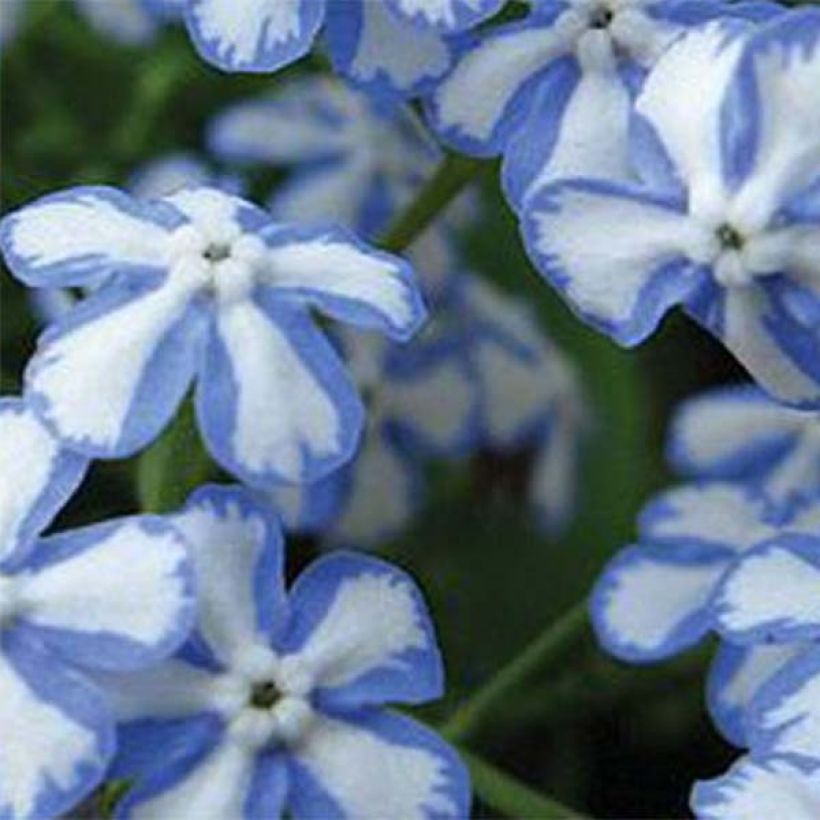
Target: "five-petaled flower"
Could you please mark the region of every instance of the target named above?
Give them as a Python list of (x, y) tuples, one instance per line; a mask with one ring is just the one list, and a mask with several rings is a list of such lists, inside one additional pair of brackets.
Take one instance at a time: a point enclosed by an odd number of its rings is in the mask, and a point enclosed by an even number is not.
[(88, 463), (77, 455), (61, 451), (56, 440), (23, 403), (13, 398), (0, 401), (0, 684), (0, 816), (14, 818), (59, 816), (70, 809), (102, 780), (115, 750), (115, 721), (106, 697), (89, 676), (101, 671), (123, 673), (154, 665), (174, 652), (190, 633), (194, 614), (193, 580), (183, 539), (165, 520), (147, 515), (123, 518), (45, 537), (40, 536), (83, 478)]
[(206, 487), (194, 494), (182, 511), (171, 518), (191, 547), (199, 588), (199, 620), (192, 639), (175, 658), (149, 674), (105, 678), (122, 722), (120, 755), (112, 773), (136, 783), (118, 809), (121, 817), (226, 818), (278, 817), (284, 812), (295, 817), (468, 817), (469, 777), (455, 753), (434, 732), (383, 707), (388, 703), (420, 704), (440, 696), (443, 680), (441, 660), (424, 602), (410, 577), (387, 563), (341, 552), (324, 557), (305, 570), (286, 594), (283, 577), (283, 545), (278, 521), (242, 489)]
[(196, 411), (206, 444), (219, 463), (249, 483), (314, 480), (347, 460), (355, 447), (363, 424), (363, 407), (334, 350), (315, 326), (309, 311), (314, 307), (335, 318), (403, 340), (413, 335), (426, 314), (408, 265), (394, 256), (368, 248), (342, 229), (295, 228), (273, 223), (266, 214), (240, 199), (214, 188), (185, 189), (158, 201), (141, 202), (112, 189), (88, 187), (48, 196), (7, 216), (0, 229), (5, 258), (16, 275), (31, 286), (97, 286), (95, 291), (45, 332), (27, 371), (27, 396), (33, 407), (69, 447), (93, 457), (124, 457), (144, 447), (168, 422), (197, 374)]

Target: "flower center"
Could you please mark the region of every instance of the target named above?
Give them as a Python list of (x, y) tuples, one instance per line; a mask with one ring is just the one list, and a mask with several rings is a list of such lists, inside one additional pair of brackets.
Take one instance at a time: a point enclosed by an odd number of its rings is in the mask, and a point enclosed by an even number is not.
[(739, 230), (729, 223), (723, 223), (716, 229), (715, 233), (722, 249), (727, 251), (732, 250), (736, 251), (741, 250), (744, 246), (746, 241), (744, 236)]
[(594, 8), (589, 15), (588, 22), (590, 28), (595, 29), (605, 29), (609, 27), (614, 18), (613, 12), (609, 7), (601, 5)]
[(252, 708), (260, 710), (268, 710), (274, 707), (276, 703), (280, 700), (282, 696), (276, 684), (272, 681), (264, 681), (253, 686), (251, 691), (250, 704)]
[(231, 255), (231, 246), (224, 243), (210, 243), (205, 249), (202, 254), (203, 258), (209, 262), (214, 263), (218, 263), (228, 259)]

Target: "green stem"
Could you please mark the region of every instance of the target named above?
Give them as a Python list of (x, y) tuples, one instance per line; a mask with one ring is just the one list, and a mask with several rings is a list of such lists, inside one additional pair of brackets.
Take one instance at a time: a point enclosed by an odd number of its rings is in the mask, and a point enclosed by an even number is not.
[(486, 166), (486, 162), (476, 159), (454, 154), (448, 154), (408, 208), (400, 214), (388, 229), (381, 243), (382, 247), (391, 252), (400, 252), (406, 249), (436, 218), (476, 176), (480, 170)]
[(565, 806), (553, 798), (540, 793), (500, 770), (486, 761), (461, 749), (460, 754), (470, 769), (473, 790), (483, 803), (511, 818), (538, 818), (538, 820), (580, 820), (584, 816)]
[(480, 689), (459, 707), (441, 729), (452, 742), (461, 743), (475, 735), (492, 713), (496, 712), (503, 703), (520, 686), (544, 667), (559, 660), (568, 649), (575, 644), (588, 628), (588, 621), (586, 601), (582, 601), (549, 627), (518, 655), (498, 672)]

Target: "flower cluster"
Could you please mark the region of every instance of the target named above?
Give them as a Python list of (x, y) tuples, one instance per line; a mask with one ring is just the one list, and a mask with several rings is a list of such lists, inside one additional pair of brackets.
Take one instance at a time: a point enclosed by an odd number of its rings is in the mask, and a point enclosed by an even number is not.
[[(435, 732), (386, 707), (427, 703), (443, 694), (443, 664), (422, 594), (403, 570), (354, 552), (331, 551), (286, 586), (282, 529), (318, 536), (324, 547), (374, 548), (401, 532), (417, 509), (429, 460), (524, 449), (534, 453), (528, 498), (548, 531), (563, 529), (573, 513), (580, 446), (590, 420), (575, 369), (544, 334), (532, 308), (474, 274), (462, 242), (482, 217), (474, 199), (458, 199), (436, 223), (418, 229), (401, 256), (378, 247), (381, 236), (424, 191), (444, 153), (432, 134), (466, 154), (502, 157), (503, 187), (534, 265), (584, 321), (626, 347), (642, 342), (677, 305), (726, 345), (760, 385), (719, 390), (685, 403), (672, 426), (670, 460), (691, 481), (650, 501), (640, 520), (638, 543), (616, 555), (591, 595), (592, 617), (603, 646), (628, 662), (656, 662), (716, 634), (720, 644), (707, 689), (715, 725), (746, 754), (724, 777), (695, 786), (692, 805), (700, 818), (747, 818), (772, 810), (809, 820), (820, 813), (820, 438), (815, 431), (820, 400), (820, 11), (788, 11), (777, 3), (691, 0), (531, 0), (526, 15), (494, 23), (503, 0), (246, 0), (129, 0), (76, 0), (93, 24), (125, 43), (147, 43), (163, 22), (182, 22), (202, 58), (226, 72), (275, 72), (307, 55), (320, 41), (334, 69), (357, 89), (315, 73), (298, 77), (218, 113), (207, 130), (208, 162), (177, 153), (136, 172), (127, 190), (88, 185), (52, 193), (6, 215), (0, 223), (0, 249), (11, 274), (32, 290), (45, 327), (26, 369), (23, 395), (0, 403), (0, 816), (40, 818), (64, 814), (108, 778), (131, 786), (117, 808), (120, 817), (466, 817), (470, 806), (469, 778), (459, 757)], [(92, 459), (123, 459), (141, 452), (170, 425), (189, 396), (207, 454), (241, 485), (201, 487), (173, 514), (129, 516), (43, 537), (43, 532), (80, 484)], [(245, 199), (244, 171), (262, 165), (287, 174), (263, 208)], [(4, 6), (2, 38), (23, 6), (12, 1)], [(420, 97), (429, 132), (406, 97)]]

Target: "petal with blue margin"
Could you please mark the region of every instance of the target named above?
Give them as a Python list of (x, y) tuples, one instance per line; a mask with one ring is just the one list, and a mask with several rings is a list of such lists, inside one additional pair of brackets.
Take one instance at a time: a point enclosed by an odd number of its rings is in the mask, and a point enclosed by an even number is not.
[(47, 526), (80, 484), (85, 474), (88, 462), (80, 456), (61, 450), (59, 443), (22, 401), (15, 399), (0, 399), (0, 473), (7, 476), (14, 475), (14, 480), (4, 480), (0, 485), (0, 566), (20, 557), (33, 546), (34, 540)]
[(419, 819), (428, 817), (455, 818), (469, 817), (470, 787), (466, 769), (453, 750), (436, 734), (410, 719), (387, 713), (368, 711), (340, 717), (318, 716), (310, 732), (292, 755), (290, 769), (293, 782), (288, 804), (296, 817), (364, 817), (372, 815), (376, 806), (381, 816)]
[(505, 0), (431, 0), (386, 0), (395, 13), (422, 27), (431, 26), (445, 32), (460, 31), (471, 27), (497, 13), (504, 4)]
[(592, 621), (601, 644), (615, 656), (635, 663), (656, 661), (672, 656), (700, 641), (711, 627), (710, 605), (715, 587), (731, 561), (722, 551), (694, 550), (687, 552), (654, 546), (634, 546), (623, 550), (609, 563), (596, 583), (590, 602)]
[(48, 195), (6, 216), (0, 226), (0, 242), (6, 262), (17, 277), (30, 286), (80, 286), (97, 283), (101, 278), (117, 273), (127, 273), (138, 280), (164, 270), (166, 260), (164, 253), (173, 219), (160, 209), (143, 204), (112, 188), (88, 186)]
[(197, 490), (188, 500), (182, 510), (171, 518), (172, 525), (185, 537), (193, 565), (198, 595), (198, 618), (196, 633), (218, 662), (229, 667), (235, 654), (259, 641), (267, 642), (282, 628), (286, 615), (284, 584), (284, 544), (280, 524), (271, 509), (257, 502), (247, 491), (237, 488), (210, 486)]
[(163, 519), (147, 516), (134, 516), (65, 532), (42, 540), (28, 558), (19, 577), (20, 594), (25, 606), (18, 628), (32, 634), (67, 661), (94, 669), (126, 671), (155, 663), (171, 654), (187, 638), (194, 621), (195, 599), (189, 562), (183, 540)]
[(273, 72), (299, 59), (309, 51), (323, 19), (325, 0), (243, 0), (243, 9), (238, 13), (234, 0), (191, 0), (185, 8), (185, 20), (194, 45), (203, 59), (223, 70), (233, 72)]
[(291, 591), (291, 623), (282, 651), (311, 675), (314, 681), (316, 702), (324, 707), (353, 708), (368, 704), (389, 702), (420, 703), (440, 696), (443, 684), (443, 669), (436, 639), (424, 600), (412, 579), (396, 567), (371, 557), (342, 552), (337, 552), (319, 560), (300, 576)]
[(356, 447), (364, 419), (363, 407), (334, 349), (315, 326), (306, 311), (288, 304), (285, 300), (257, 295), (257, 299), (238, 302), (219, 312), (196, 395), (197, 416), (208, 448), (222, 465), (251, 485), (267, 487), (279, 482), (309, 482), (319, 479), (350, 459)]

